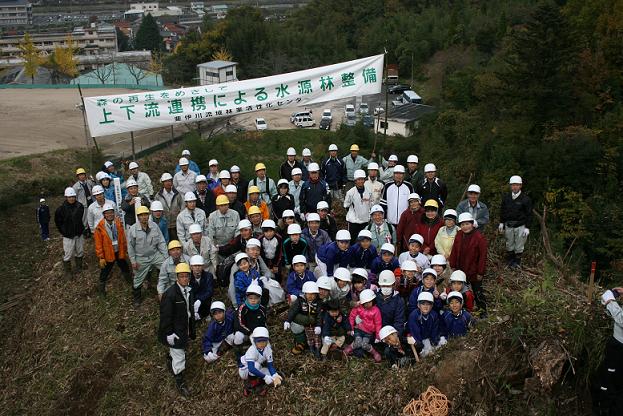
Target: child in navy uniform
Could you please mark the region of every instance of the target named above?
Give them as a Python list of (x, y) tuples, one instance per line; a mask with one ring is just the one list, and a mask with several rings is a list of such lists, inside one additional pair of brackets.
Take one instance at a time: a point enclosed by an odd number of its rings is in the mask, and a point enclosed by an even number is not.
[(316, 282), (312, 281), (304, 282), (301, 294), (291, 304), (286, 321), (284, 323), (284, 331), (291, 330), (294, 336), (295, 345), (292, 349), (292, 353), (297, 355), (302, 353), (305, 349), (305, 343), (309, 346), (311, 352), (318, 358), (320, 358), (321, 308), (318, 298), (319, 291)]
[(292, 271), (289, 273), (286, 284), (286, 291), (289, 296), (288, 303), (295, 301), (297, 297), (301, 295), (303, 286), (306, 282), (310, 281), (315, 282), (316, 278), (312, 272), (306, 269), (307, 260), (305, 256), (301, 255), (296, 255), (292, 261)]
[(261, 282), (259, 273), (254, 267), (252, 270), (248, 255), (243, 252), (236, 255), (235, 262), (240, 269), (234, 273), (234, 283), (236, 299), (236, 303), (240, 305), (244, 302), (246, 295), (246, 291), (249, 286), (253, 284), (258, 286), (263, 289), (263, 283)]
[(449, 306), (449, 310), (444, 311), (441, 317), (443, 319), (446, 333), (448, 338), (458, 337), (466, 335), (469, 329), (475, 322), (471, 314), (463, 309), (463, 295), (459, 292), (454, 291), (449, 293), (447, 298)]
[(212, 297), (214, 290), (214, 279), (212, 274), (204, 269), (204, 258), (200, 255), (195, 255), (190, 258), (191, 277), (189, 284), (195, 296), (194, 310), (195, 314), (195, 319), (198, 320), (208, 316), (210, 312), (210, 306), (212, 302)]
[(460, 270), (455, 270), (450, 276), (450, 285), (441, 295), (441, 299), (447, 299), (449, 293), (455, 291), (461, 293), (463, 300), (463, 306), (467, 311), (471, 313), (474, 307), (474, 295), (471, 289), (467, 283), (467, 278), (464, 272)]
[(322, 319), (322, 329), (321, 333), (322, 341), (322, 347), (321, 352), (323, 360), (327, 358), (329, 351), (340, 351), (345, 342), (346, 336), (351, 330), (348, 318), (341, 312), (339, 300), (330, 300), (326, 306), (326, 310), (323, 314)]
[(379, 256), (374, 260), (372, 264), (371, 269), (372, 276), (370, 276), (370, 280), (372, 283), (376, 283), (378, 275), (384, 270), (389, 270), (393, 272), (400, 267), (399, 261), (394, 255), (395, 249), (394, 244), (386, 243), (381, 246), (381, 252)]
[(350, 262), (349, 266), (352, 268), (359, 268), (370, 269), (374, 260), (377, 256), (377, 249), (372, 243), (372, 233), (368, 230), (361, 230), (357, 237), (357, 242), (348, 249), (351, 251), (350, 258)]
[(251, 337), (252, 344), (241, 359), (241, 365), (239, 368), (239, 375), (244, 381), (243, 395), (246, 397), (254, 393), (261, 395), (265, 395), (267, 386), (271, 386), (277, 387), (282, 384), (283, 378), (277, 371), (274, 366), (271, 346), (269, 342), (269, 333), (266, 327), (258, 327), (253, 330)]
[(435, 310), (433, 310), (433, 295), (429, 292), (421, 292), (417, 300), (417, 308), (410, 313), (407, 324), (409, 334), (406, 341), (411, 345), (415, 345), (417, 350), (423, 357), (433, 352), (435, 347), (445, 345), (447, 341), (444, 335), (445, 331), (443, 321)]
[(387, 361), (389, 366), (393, 368), (400, 368), (409, 365), (410, 361), (405, 352), (400, 341), (398, 332), (393, 326), (388, 325), (383, 327), (382, 327), (379, 333), (379, 337), (384, 347), (383, 352), (383, 356)]
[(424, 269), (423, 274), (422, 284), (412, 291), (408, 301), (408, 313), (410, 313), (417, 309), (419, 303), (417, 299), (418, 299), (421, 293), (426, 292), (430, 293), (434, 299), (433, 309), (438, 312), (443, 308), (443, 302), (436, 288), (436, 272), (432, 269)]
[(234, 315), (231, 310), (227, 311), (223, 302), (215, 301), (210, 305), (210, 312), (213, 318), (208, 327), (204, 335), (202, 343), (204, 358), (208, 363), (212, 363), (222, 356), (227, 351), (232, 348), (234, 341)]
[(240, 358), (242, 354), (242, 347), (244, 342), (249, 340), (249, 337), (255, 328), (266, 326), (267, 313), (263, 305), (261, 305), (262, 288), (257, 285), (253, 284), (246, 289), (246, 299), (238, 308), (234, 324), (234, 344), (237, 357)]

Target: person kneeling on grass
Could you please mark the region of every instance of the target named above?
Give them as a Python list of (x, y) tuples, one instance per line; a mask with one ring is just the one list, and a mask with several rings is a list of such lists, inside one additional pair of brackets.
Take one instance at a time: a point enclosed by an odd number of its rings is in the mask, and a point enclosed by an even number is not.
[(239, 369), (239, 374), (244, 383), (243, 394), (246, 398), (253, 393), (261, 395), (265, 395), (267, 386), (272, 385), (276, 387), (282, 384), (283, 378), (276, 370), (273, 363), (272, 349), (269, 340), (269, 333), (266, 327), (258, 327), (253, 330), (251, 337), (252, 344), (241, 359), (241, 366)]
[(382, 319), (380, 310), (374, 303), (376, 296), (372, 290), (366, 288), (360, 295), (360, 304), (351, 310), (349, 317), (349, 321), (352, 329), (351, 335), (355, 337), (353, 343), (348, 345), (344, 351), (345, 355), (355, 354), (360, 357), (369, 352), (377, 363), (381, 361), (381, 355), (371, 345), (378, 340), (378, 335), (382, 325)]
[(284, 323), (284, 331), (291, 330), (294, 336), (294, 340), (295, 344), (291, 351), (297, 355), (302, 353), (305, 349), (305, 342), (309, 346), (310, 350), (316, 358), (320, 358), (321, 310), (318, 298), (319, 291), (316, 283), (312, 281), (304, 282), (301, 294), (291, 304), (286, 321)]
[(456, 337), (465, 336), (472, 325), (474, 325), (475, 321), (470, 313), (463, 309), (463, 297), (461, 293), (456, 291), (448, 293), (448, 300), (449, 310), (444, 311), (441, 316), (448, 338), (452, 338)]
[(379, 335), (384, 347), (383, 353), (383, 357), (387, 360), (388, 364), (391, 368), (399, 368), (408, 366), (412, 360), (406, 355), (401, 343), (398, 332), (393, 326), (388, 325), (381, 328)]
[(417, 299), (417, 308), (410, 313), (407, 325), (409, 334), (406, 341), (411, 345), (415, 345), (418, 352), (424, 357), (432, 353), (436, 347), (445, 345), (447, 341), (444, 335), (445, 333), (443, 322), (440, 318), (437, 312), (433, 310), (433, 295), (429, 292), (421, 292)]
[(203, 337), (202, 343), (204, 358), (206, 362), (211, 363), (215, 361), (232, 348), (234, 341), (234, 316), (231, 310), (227, 311), (223, 302), (215, 301), (210, 305), (210, 312), (213, 319), (210, 323)]
[(323, 316), (322, 322), (322, 329), (321, 333), (322, 341), (322, 350), (321, 348), (322, 359), (325, 360), (330, 351), (337, 351), (341, 353), (341, 349), (344, 344), (346, 335), (351, 331), (351, 327), (347, 318), (341, 310), (339, 301), (335, 300), (330, 300), (326, 306), (326, 311)]

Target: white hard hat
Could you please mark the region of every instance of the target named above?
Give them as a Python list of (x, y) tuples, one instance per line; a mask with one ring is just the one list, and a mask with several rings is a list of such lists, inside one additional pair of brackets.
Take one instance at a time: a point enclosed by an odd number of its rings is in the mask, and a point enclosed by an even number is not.
[(368, 273), (366, 269), (362, 268), (355, 268), (351, 273), (352, 276), (356, 275), (362, 277), (366, 280), (368, 280)]
[(393, 244), (389, 243), (384, 243), (381, 247), (381, 252), (385, 251), (389, 252), (393, 254), (395, 252), (395, 248)]
[(268, 219), (266, 220), (264, 220), (261, 224), (261, 228), (270, 228), (275, 229), (276, 227), (275, 221)]
[(164, 208), (162, 203), (161, 202), (161, 201), (156, 200), (151, 203), (150, 208), (151, 211), (164, 211)]
[(189, 150), (188, 149), (184, 149), (182, 152), (182, 156), (190, 156), (191, 154)]
[[(108, 203), (105, 203), (102, 209), (102, 212), (114, 210), (114, 206), (110, 203), (106, 202)], [(42, 201), (45, 202), (45, 200)]]
[(215, 301), (213, 302), (212, 302), (210, 307), (210, 311), (217, 310), (221, 310), (225, 311), (226, 309), (225, 305), (223, 302), (219, 301)]
[(522, 178), (519, 176), (518, 175), (514, 175), (513, 177), (512, 175), (509, 181), (509, 184), (522, 184)]
[[(45, 199), (44, 198), (40, 198), (39, 202), (42, 203), (46, 202), (45, 201)], [(105, 205), (106, 207), (106, 204)]]
[(75, 189), (71, 187), (67, 187), (64, 192), (64, 196), (67, 197), (76, 197), (77, 194), (76, 193)]
[(221, 170), (219, 174), (219, 179), (230, 179), (231, 177), (230, 172), (227, 170)]
[(397, 331), (394, 327), (390, 325), (386, 325), (381, 328), (379, 332), (379, 337), (382, 341), (383, 340), (392, 334), (397, 333)]
[(302, 170), (299, 168), (297, 167), (292, 169), (291, 176), (300, 175), (302, 175)]
[(280, 178), (277, 184), (278, 187), (282, 185), (284, 185), (288, 186), (289, 184), (288, 180), (283, 178), (281, 180)]
[(328, 148), (329, 151), (337, 151), (338, 149), (337, 145), (335, 144), (330, 144)]
[(110, 180), (110, 176), (104, 172), (100, 171), (98, 173), (97, 171), (95, 178), (97, 182), (100, 182), (104, 177), (108, 177)]
[(378, 283), (381, 286), (390, 286), (394, 285), (396, 280), (395, 276), (393, 272), (389, 270), (384, 270), (379, 274)]
[(246, 228), (252, 228), (252, 226), (251, 222), (247, 219), (243, 219), (242, 221), (241, 219), (238, 225), (238, 231), (239, 231)]
[(160, 180), (162, 182), (169, 180), (172, 180), (173, 178), (171, 174), (167, 172), (166, 172), (162, 174)]
[(450, 282), (456, 281), (465, 283), (467, 282), (467, 278), (465, 273), (461, 270), (454, 270), (450, 276)]
[(419, 163), (419, 160), (417, 155), (409, 155), (407, 159), (407, 163)]
[(138, 183), (133, 178), (129, 178), (126, 182), (126, 188), (128, 188), (134, 186), (138, 186)]
[(332, 285), (331, 284), (331, 280), (329, 277), (325, 276), (321, 276), (317, 279), (316, 284), (317, 282), (317, 287), (320, 288), (327, 290), (331, 290)]
[(195, 179), (195, 183), (206, 182), (207, 182), (207, 177), (205, 175), (201, 174), (199, 175), (197, 175)]
[(434, 303), (434, 301), (433, 294), (429, 292), (425, 291), (423, 291), (418, 295), (417, 302), (427, 302)]
[(308, 172), (316, 172), (320, 170), (319, 165), (317, 163), (313, 162), (311, 163), (310, 163), (307, 169), (308, 169)]
[(400, 266), (401, 270), (406, 271), (417, 271), (417, 265), (414, 261), (410, 260), (405, 260)]
[(198, 224), (191, 224), (189, 228), (189, 234), (203, 233), (201, 226)]
[(324, 209), (329, 209), (329, 204), (325, 201), (319, 201), (317, 204), (316, 208), (318, 211)]
[(394, 174), (399, 173), (405, 173), (405, 169), (403, 165), (396, 165), (394, 168)]
[(138, 163), (134, 162), (131, 162), (129, 165), (129, 170), (131, 170), (135, 169), (139, 167)]
[(263, 327), (256, 327), (253, 331), (251, 335), (252, 340), (253, 339), (262, 338), (269, 338), (269, 333), (267, 328)]
[(308, 214), (307, 215), (307, 222), (316, 221), (320, 222), (320, 217), (318, 213), (310, 213)]
[(376, 212), (379, 212), (384, 213), (384, 212), (383, 208), (379, 205), (375, 205), (371, 207), (370, 212), (371, 215)]
[(196, 195), (192, 192), (188, 191), (190, 192), (186, 192), (184, 196), (184, 201), (187, 202), (196, 201), (197, 199)]
[[(255, 284), (250, 284), (247, 288), (245, 292), (247, 295), (251, 293), (254, 294), (261, 296), (262, 294), (262, 289), (259, 285)], [(239, 253), (239, 255), (236, 256), (237, 259), (240, 254), (244, 254), (247, 255), (244, 253)]]
[(467, 212), (463, 212), (465, 213), (461, 213), (458, 218), (458, 223), (460, 224), (464, 222), (472, 222), (473, 224), (474, 219), (471, 213)]
[(379, 170), (379, 165), (375, 162), (370, 162), (367, 167), (368, 170)]
[(389, 156), (388, 161), (393, 161), (397, 162), (398, 161), (398, 157), (394, 154), (393, 154)]
[(261, 244), (259, 240), (255, 238), (250, 238), (246, 243), (246, 247), (261, 247)]
[(218, 161), (215, 159), (211, 159), (208, 164), (209, 166), (213, 166), (218, 165)]
[(299, 224), (295, 223), (296, 224), (290, 224), (288, 227), (287, 231), (288, 235), (297, 234), (301, 234), (302, 232), (301, 228)]
[(437, 273), (434, 269), (430, 268), (426, 268), (428, 269), (424, 269), (422, 273), (422, 277), (424, 277), (427, 275), (432, 275), (436, 278), (437, 277)]
[(430, 172), (436, 172), (437, 170), (436, 166), (432, 163), (429, 163), (425, 165), (424, 171), (425, 173)]
[(457, 217), (457, 212), (453, 209), (448, 209), (444, 211), (443, 215), (444, 219), (446, 217), (454, 217), (455, 221)]
[(415, 199), (416, 200), (421, 200), (421, 197), (416, 193), (410, 193), (408, 197), (408, 201)]
[(108, 168), (114, 165), (111, 161), (106, 161), (104, 164), (105, 167)]
[[(249, 259), (249, 256), (244, 252), (239, 252), (235, 257), (235, 262), (236, 264), (243, 259)], [(247, 292), (248, 294), (248, 290), (247, 288)], [(261, 290), (260, 293), (261, 295)]]
[(366, 173), (363, 171), (365, 170), (358, 169), (357, 171), (356, 169), (353, 175), (355, 180), (360, 179), (365, 179), (366, 177)]
[(237, 193), (237, 189), (235, 185), (234, 185), (231, 184), (226, 186), (225, 191), (227, 193)]
[(189, 165), (189, 162), (187, 158), (183, 157), (181, 159), (180, 157), (178, 164), (181, 166)]
[(412, 234), (409, 238), (409, 243), (413, 242), (417, 242), (421, 245), (425, 244), (424, 243), (424, 239), (422, 235), (415, 233), (417, 234)]
[(351, 273), (346, 268), (340, 267), (341, 268), (337, 268), (334, 272), (334, 276), (336, 279), (348, 282), (351, 282)]
[(470, 184), (467, 190), (467, 192), (481, 193), (481, 189), (479, 185), (475, 184)]
[(91, 193), (94, 197), (96, 195), (103, 194), (104, 192), (104, 190), (102, 186), (100, 185), (94, 185), (92, 188)]
[(351, 235), (349, 231), (347, 230), (339, 230), (336, 234), (336, 241), (350, 241), (351, 239)]
[(439, 265), (446, 266), (447, 264), (447, 262), (446, 257), (440, 254), (437, 254), (431, 257), (430, 264), (433, 265)]
[(205, 262), (204, 263), (204, 258), (200, 255), (193, 255), (190, 259), (190, 265), (192, 266), (199, 265), (203, 266)]
[(305, 256), (303, 255), (295, 255), (292, 260), (292, 264), (301, 263), (307, 264), (307, 260)]
[(357, 240), (365, 238), (372, 239), (372, 235), (370, 231), (366, 229), (363, 229), (358, 233)]
[(308, 281), (303, 284), (302, 289), (302, 293), (310, 293), (310, 294), (314, 293), (318, 294), (319, 293), (319, 289), (316, 282)]
[(302, 151), (302, 156), (310, 156), (312, 155), (310, 149), (308, 148), (304, 148)]
[(230, 168), (230, 172), (233, 173), (238, 173), (240, 172), (240, 168), (236, 165), (234, 165)]
[(370, 289), (365, 289), (360, 293), (359, 297), (360, 303), (363, 304), (371, 301), (375, 299), (376, 297), (375, 293)]
[(296, 151), (293, 147), (289, 147), (286, 152), (287, 156), (296, 156)]
[(455, 298), (459, 299), (462, 304), (463, 302), (463, 296), (460, 292), (456, 291), (451, 291), (447, 296), (447, 302), (449, 303), (451, 299)]

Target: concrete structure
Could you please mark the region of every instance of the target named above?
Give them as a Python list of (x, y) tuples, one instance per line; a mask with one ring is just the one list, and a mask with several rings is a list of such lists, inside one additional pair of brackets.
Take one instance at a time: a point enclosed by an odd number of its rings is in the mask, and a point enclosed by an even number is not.
[(145, 13), (150, 12), (158, 12), (159, 10), (159, 3), (155, 2), (151, 2), (153, 3), (136, 3), (130, 4), (130, 10), (133, 11), (141, 11)]
[[(431, 106), (420, 104), (406, 104), (401, 106), (392, 108), (387, 117), (387, 135), (398, 135), (407, 137), (413, 135), (419, 126), (419, 121), (427, 114), (434, 112), (435, 108)], [(385, 124), (385, 115), (381, 114), (380, 118), (375, 117), (375, 131), (382, 133), (384, 132)]]
[(136, 85), (138, 89), (141, 86), (163, 86), (162, 78), (159, 74), (155, 74), (146, 70), (144, 66), (132, 65), (121, 63), (115, 63), (99, 67), (92, 71), (82, 75), (72, 80), (70, 84), (91, 85), (95, 84), (118, 85), (125, 85), (123, 86)]
[(33, 24), (32, 5), (28, 0), (11, 0), (0, 2), (0, 27), (13, 27), (29, 25)]
[(197, 65), (198, 73), (199, 85), (204, 85), (215, 84), (233, 81), (237, 81), (236, 70), (237, 62), (223, 61), (218, 60), (199, 64)]

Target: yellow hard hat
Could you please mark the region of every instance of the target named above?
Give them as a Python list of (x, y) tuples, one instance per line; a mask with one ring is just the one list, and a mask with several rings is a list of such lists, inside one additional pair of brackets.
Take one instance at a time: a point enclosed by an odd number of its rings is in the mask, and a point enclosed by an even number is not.
[(188, 263), (178, 263), (175, 268), (175, 273), (191, 273), (190, 267)]
[(168, 245), (167, 249), (169, 250), (175, 248), (182, 248), (182, 246), (179, 240), (171, 240), (168, 244)]
[(265, 171), (266, 167), (263, 163), (257, 163), (255, 166), (255, 171), (261, 170), (264, 169)]
[(427, 207), (434, 207), (438, 209), (439, 207), (439, 205), (437, 201), (433, 199), (430, 199), (426, 201), (424, 205), (425, 209)]
[(84, 168), (78, 168), (76, 171), (76, 175), (82, 174), (86, 174), (86, 172)]
[(219, 195), (216, 199), (216, 205), (228, 205), (229, 203), (229, 199), (224, 195)]
[(352, 146), (351, 144), (350, 151), (359, 151), (359, 146), (357, 144), (353, 144)]
[(261, 211), (259, 207), (254, 205), (248, 209), (248, 215), (261, 214)]
[(136, 211), (136, 215), (147, 214), (151, 213), (148, 207), (143, 205), (144, 206), (140, 206)]
[(260, 193), (260, 191), (259, 187), (255, 186), (250, 186), (248, 190), (249, 195), (250, 194), (255, 193)]

